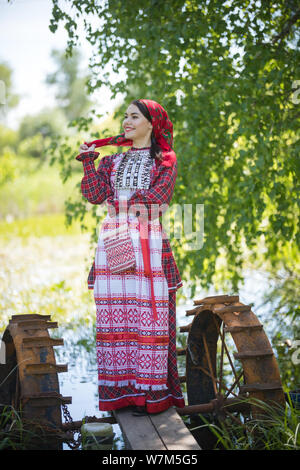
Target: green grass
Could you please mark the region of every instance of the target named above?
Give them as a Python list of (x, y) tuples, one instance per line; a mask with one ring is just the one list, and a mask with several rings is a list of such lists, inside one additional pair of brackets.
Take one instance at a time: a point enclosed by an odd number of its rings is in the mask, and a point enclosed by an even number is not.
[(83, 172), (76, 168), (69, 179), (63, 184), (60, 175), (60, 168), (56, 165), (50, 166), (47, 161), (40, 165), (36, 159), (28, 157), (17, 157), (18, 167), (17, 176), (12, 180), (0, 186), (0, 198), (1, 202), (0, 209), (0, 219), (6, 219), (7, 217), (20, 218), (24, 218), (42, 214), (53, 213), (63, 213), (65, 201), (70, 197), (74, 200), (81, 198), (80, 189), (77, 185), (81, 180)]
[[(67, 227), (65, 223), (65, 215), (62, 213), (52, 213), (48, 214), (35, 215), (24, 219), (15, 219), (10, 222), (4, 220), (0, 220), (0, 242), (15, 237), (26, 239), (31, 236), (38, 237), (48, 236), (53, 237), (60, 235), (79, 235), (82, 233), (80, 225), (80, 222), (76, 221), (72, 223), (72, 225)], [(87, 213), (85, 223), (88, 227), (92, 227), (93, 221), (90, 213)]]
[(238, 420), (236, 416), (233, 418), (228, 414), (223, 421), (216, 421), (212, 423), (202, 416), (202, 419), (205, 424), (192, 429), (203, 427), (209, 427), (210, 431), (216, 436), (217, 440), (215, 445), (215, 449), (233, 450), (300, 450), (300, 410), (295, 408), (291, 404), (284, 406), (273, 403), (266, 403), (257, 399), (250, 398), (243, 400), (257, 409), (257, 416), (244, 420)]
[(0, 411), (0, 450), (48, 450), (49, 446), (49, 441), (54, 439), (54, 443), (57, 442), (57, 432), (49, 427), (46, 428), (37, 422), (31, 422), (24, 419), (21, 412), (16, 411), (12, 406), (4, 406)]

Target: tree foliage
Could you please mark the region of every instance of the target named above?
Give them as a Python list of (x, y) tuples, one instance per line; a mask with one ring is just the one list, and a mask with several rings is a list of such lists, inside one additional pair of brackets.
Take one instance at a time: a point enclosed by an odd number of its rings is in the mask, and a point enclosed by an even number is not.
[(274, 267), (284, 262), (293, 270), (299, 253), (299, 130), (300, 76), (299, 38), (300, 8), (296, 0), (270, 2), (247, 0), (205, 0), (146, 0), (142, 2), (123, 2), (119, 0), (70, 0), (68, 8), (59, 5), (58, 0), (53, 0), (52, 16), (49, 28), (54, 33), (61, 22), (68, 32), (67, 54), (71, 55), (79, 37), (79, 25), (84, 27), (86, 38), (93, 47), (90, 66), (89, 92), (94, 91), (104, 85), (109, 87), (114, 98), (120, 92), (124, 97), (124, 106), (117, 112), (120, 117), (131, 98), (149, 98), (158, 101), (166, 108), (174, 125), (175, 135), (174, 146), (178, 160), (178, 175), (173, 204), (204, 204), (204, 243), (202, 250), (188, 251), (181, 250), (182, 241), (173, 244), (180, 269), (194, 280), (198, 279), (205, 288), (213, 282), (217, 264), (221, 257), (226, 270), (226, 277), (235, 289), (240, 278), (246, 251), (255, 258), (262, 245), (265, 256)]

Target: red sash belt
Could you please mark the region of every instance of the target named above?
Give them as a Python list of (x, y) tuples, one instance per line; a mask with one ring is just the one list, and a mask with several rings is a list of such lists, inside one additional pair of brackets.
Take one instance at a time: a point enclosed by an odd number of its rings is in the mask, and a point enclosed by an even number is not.
[[(153, 278), (153, 274), (151, 269), (150, 256), (149, 242), (148, 231), (148, 217), (145, 218), (141, 217), (139, 219), (139, 229), (141, 244), (144, 266), (144, 273), (146, 277), (150, 277), (151, 289), (151, 300), (152, 304), (153, 314), (154, 321), (157, 321), (158, 317), (155, 301), (154, 289)], [(116, 204), (116, 213), (114, 207), (113, 209), (109, 203), (108, 205), (108, 211), (110, 216), (113, 217), (120, 212), (119, 202), (117, 200)]]
[(150, 277), (151, 287), (151, 299), (152, 305), (154, 322), (158, 320), (158, 316), (156, 308), (154, 291), (153, 278), (153, 274), (151, 269), (150, 256), (149, 242), (148, 231), (148, 219), (144, 220), (140, 217), (139, 226), (140, 238), (141, 242), (142, 252), (144, 264), (144, 273), (146, 277)]

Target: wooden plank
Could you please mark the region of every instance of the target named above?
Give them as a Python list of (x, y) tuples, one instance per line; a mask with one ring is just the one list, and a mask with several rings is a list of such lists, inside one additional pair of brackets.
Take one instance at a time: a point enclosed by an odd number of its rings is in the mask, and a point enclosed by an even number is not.
[(238, 353), (234, 353), (234, 357), (237, 359), (245, 359), (249, 358), (249, 359), (262, 357), (267, 356), (271, 356), (274, 354), (273, 351), (274, 350), (268, 349), (264, 350), (246, 351), (245, 351)]
[(57, 396), (56, 396), (50, 392), (48, 393), (50, 394), (41, 395), (38, 394), (30, 396), (25, 396), (21, 397), (22, 403), (29, 402), (30, 406), (39, 407), (56, 406), (59, 404), (71, 404), (72, 402), (72, 397), (64, 397), (61, 395), (57, 394)]
[(22, 321), (42, 320), (47, 321), (51, 320), (51, 315), (30, 314), (29, 314), (21, 314), (17, 315), (12, 315), (12, 317), (9, 323), (17, 323), (20, 321), (24, 322)]
[(201, 448), (178, 414), (175, 408), (170, 408), (165, 411), (161, 413), (157, 414), (150, 414), (149, 416), (162, 441), (168, 450), (201, 450)]
[(208, 307), (202, 306), (198, 306), (194, 308), (189, 310), (186, 310), (186, 316), (189, 316), (194, 315), (200, 312), (204, 309)]
[(238, 306), (230, 305), (231, 306), (227, 306), (219, 308), (215, 308), (214, 311), (214, 312), (218, 314), (221, 313), (229, 313), (234, 312), (232, 313), (238, 312), (236, 313), (243, 312), (243, 313), (251, 311), (251, 306), (247, 305)]
[(187, 349), (188, 348), (177, 348), (176, 350), (176, 354), (179, 356), (186, 355)]
[(189, 332), (192, 324), (191, 322), (190, 324), (182, 326), (179, 327), (180, 332)]
[(211, 296), (198, 300), (194, 300), (194, 305), (205, 304), (213, 304), (227, 302), (239, 302), (239, 296), (237, 295), (214, 295), (216, 296)]
[(26, 374), (33, 375), (54, 374), (62, 372), (67, 372), (68, 370), (68, 364), (60, 364), (42, 363), (38, 363), (36, 364), (28, 364), (25, 366), (25, 370)]
[(58, 328), (58, 323), (56, 322), (52, 322), (41, 320), (25, 320), (23, 321), (18, 321), (18, 326), (22, 328), (24, 331), (31, 330), (44, 330), (52, 328)]
[(128, 407), (113, 411), (116, 420), (117, 420), (123, 434), (126, 448), (134, 450), (166, 450), (166, 447), (154, 427), (149, 415), (143, 416), (133, 416), (132, 414), (133, 408)]
[(256, 325), (243, 325), (228, 327), (230, 326), (225, 326), (224, 328), (224, 332), (227, 333), (229, 332), (234, 334), (235, 333), (244, 332), (248, 330), (249, 330), (249, 334), (250, 333), (255, 330), (261, 330), (263, 329), (263, 325), (262, 324), (258, 324)]
[(262, 383), (256, 383), (248, 384), (240, 386), (240, 391), (241, 393), (253, 391), (275, 390), (277, 390), (282, 389), (282, 385), (280, 382), (274, 381), (276, 382)]
[(22, 343), (24, 348), (44, 347), (57, 346), (64, 345), (64, 340), (61, 338), (57, 339), (55, 338), (51, 338), (47, 336), (37, 336), (35, 337), (24, 337)]

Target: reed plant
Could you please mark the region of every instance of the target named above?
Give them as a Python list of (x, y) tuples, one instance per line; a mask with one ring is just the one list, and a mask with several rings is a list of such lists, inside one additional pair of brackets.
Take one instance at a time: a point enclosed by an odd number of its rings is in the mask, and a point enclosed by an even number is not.
[(243, 400), (256, 410), (255, 416), (241, 417), (234, 416), (228, 413), (224, 419), (218, 419), (211, 423), (207, 417), (199, 415), (204, 424), (190, 429), (191, 431), (202, 428), (208, 427), (215, 437), (215, 442), (214, 449), (231, 450), (300, 450), (300, 410), (294, 406), (288, 396), (288, 405), (284, 406), (273, 403), (267, 403), (257, 399), (251, 398), (246, 398)]
[(18, 411), (11, 405), (0, 405), (0, 450), (48, 450), (48, 448), (53, 449), (53, 442), (55, 446), (59, 445), (59, 434), (53, 429), (47, 428), (41, 423), (29, 421), (22, 416), (22, 410)]
[(20, 415), (14, 408), (13, 406), (8, 405), (0, 406), (0, 450), (26, 450), (31, 447), (30, 443), (33, 437), (32, 432), (27, 429), (25, 429)]

